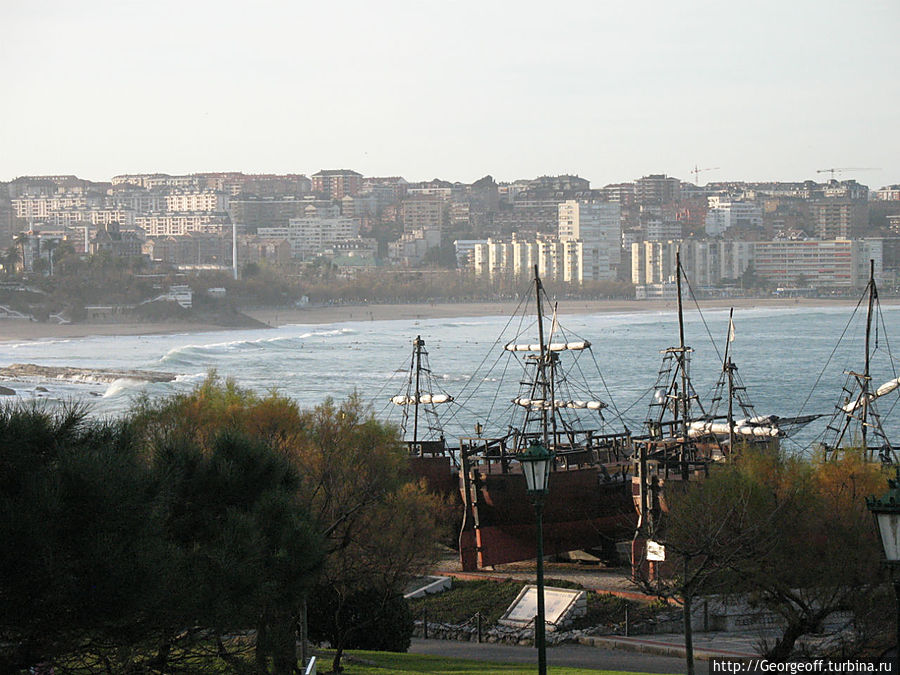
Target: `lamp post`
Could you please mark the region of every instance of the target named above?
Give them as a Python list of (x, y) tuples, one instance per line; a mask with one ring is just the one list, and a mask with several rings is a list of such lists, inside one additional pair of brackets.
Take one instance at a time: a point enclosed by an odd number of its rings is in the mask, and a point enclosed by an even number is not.
[(894, 672), (900, 673), (900, 467), (897, 467), (897, 476), (894, 480), (888, 479), (890, 490), (880, 498), (870, 497), (866, 499), (868, 509), (873, 514), (887, 565), (891, 568), (893, 585), (897, 602), (897, 644), (895, 657)]
[(542, 520), (544, 499), (548, 492), (549, 477), (555, 455), (544, 446), (536, 442), (518, 457), (525, 475), (528, 494), (532, 499), (535, 508), (537, 541), (537, 615), (535, 625), (535, 643), (538, 650), (538, 675), (547, 675), (545, 632), (544, 582), (543, 577), (543, 545)]

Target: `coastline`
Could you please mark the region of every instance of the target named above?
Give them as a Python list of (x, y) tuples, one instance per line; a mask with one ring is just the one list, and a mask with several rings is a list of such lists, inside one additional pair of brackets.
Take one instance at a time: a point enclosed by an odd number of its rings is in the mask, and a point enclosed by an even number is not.
[[(402, 319), (407, 320), (493, 316), (510, 316), (518, 305), (513, 301), (488, 302), (336, 305), (294, 308), (244, 310), (243, 314), (261, 323), (259, 330), (291, 324), (327, 324), (354, 321)], [(69, 339), (93, 336), (129, 336), (208, 332), (234, 330), (240, 327), (219, 325), (208, 322), (145, 322), (54, 324), (18, 319), (2, 319), (0, 323), (0, 342), (48, 339)], [(580, 314), (662, 312), (676, 312), (676, 301), (652, 300), (563, 300), (558, 308), (561, 314)], [(724, 298), (698, 301), (700, 309), (819, 307), (855, 307), (858, 301), (848, 298)], [(900, 298), (888, 298), (882, 303), (889, 306), (900, 304)]]

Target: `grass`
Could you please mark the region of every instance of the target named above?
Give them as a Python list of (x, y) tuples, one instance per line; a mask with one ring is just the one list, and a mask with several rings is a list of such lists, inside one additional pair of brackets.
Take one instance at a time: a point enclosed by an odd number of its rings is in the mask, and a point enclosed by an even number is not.
[[(343, 659), (344, 675), (377, 675), (425, 673), (432, 675), (455, 675), (469, 673), (485, 675), (517, 673), (535, 673), (536, 663), (511, 664), (495, 663), (412, 654), (399, 654), (382, 652), (352, 651)], [(642, 675), (641, 673), (561, 667), (549, 667), (547, 672), (553, 675)], [(323, 674), (331, 667), (326, 654), (318, 665), (318, 671)]]
[[(525, 584), (520, 580), (508, 580), (504, 581), (480, 580), (471, 581), (455, 580), (450, 590), (411, 601), (410, 608), (416, 618), (420, 618), (426, 608), (429, 622), (442, 622), (452, 624), (463, 624), (479, 611), (485, 620), (485, 628), (494, 625), (507, 609)], [(575, 620), (571, 627), (579, 629), (602, 625), (610, 629), (624, 623), (625, 607), (629, 608), (630, 617), (633, 622), (648, 618), (659, 608), (606, 594), (599, 594), (589, 590), (587, 600), (587, 615)], [(546, 585), (567, 588), (581, 588), (578, 584), (562, 580), (547, 579)]]

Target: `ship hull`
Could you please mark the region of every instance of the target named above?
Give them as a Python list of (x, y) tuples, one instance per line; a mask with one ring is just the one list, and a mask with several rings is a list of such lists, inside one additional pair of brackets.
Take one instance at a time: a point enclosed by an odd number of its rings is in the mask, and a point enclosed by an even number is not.
[[(552, 472), (550, 478), (549, 493), (544, 502), (543, 529), (544, 550), (546, 555), (562, 554), (569, 551), (607, 547), (615, 541), (632, 535), (636, 525), (636, 516), (632, 502), (630, 481), (608, 479), (598, 466)], [(531, 498), (527, 495), (524, 476), (520, 473), (487, 473), (477, 470), (470, 475), (470, 480), (461, 480), (465, 514), (459, 540), (461, 564), (464, 570), (472, 570), (536, 557), (535, 512)]]

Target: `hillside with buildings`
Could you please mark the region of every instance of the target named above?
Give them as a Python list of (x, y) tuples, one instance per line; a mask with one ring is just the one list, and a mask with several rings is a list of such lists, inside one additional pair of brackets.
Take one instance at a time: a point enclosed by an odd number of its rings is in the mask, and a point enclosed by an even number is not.
[[(199, 274), (225, 285), (235, 266), (248, 280), (264, 269), (268, 283), (230, 288), (232, 298), (246, 304), (296, 303), (313, 291), (324, 301), (329, 287), (334, 301), (359, 278), (401, 288), (415, 271), (444, 269), (462, 280), (441, 285), (449, 299), (485, 298), (535, 266), (546, 280), (566, 285), (570, 292), (633, 285), (633, 298), (666, 297), (671, 291), (676, 249), (697, 293), (710, 295), (762, 293), (846, 294), (865, 285), (870, 258), (882, 289), (896, 289), (900, 275), (900, 185), (873, 190), (851, 179), (795, 182), (690, 182), (666, 175), (647, 175), (628, 182), (593, 187), (587, 178), (563, 175), (499, 182), (489, 175), (470, 184), (439, 179), (412, 183), (399, 176), (368, 177), (347, 168), (311, 174), (261, 175), (222, 173), (117, 175), (102, 183), (71, 176), (24, 176), (0, 185), (0, 259), (7, 280), (38, 279), (78, 272), (74, 261), (102, 257), (145, 277), (170, 278), (168, 285), (128, 296), (102, 283), (91, 303), (142, 303)], [(396, 293), (396, 300), (410, 300), (409, 293)]]

